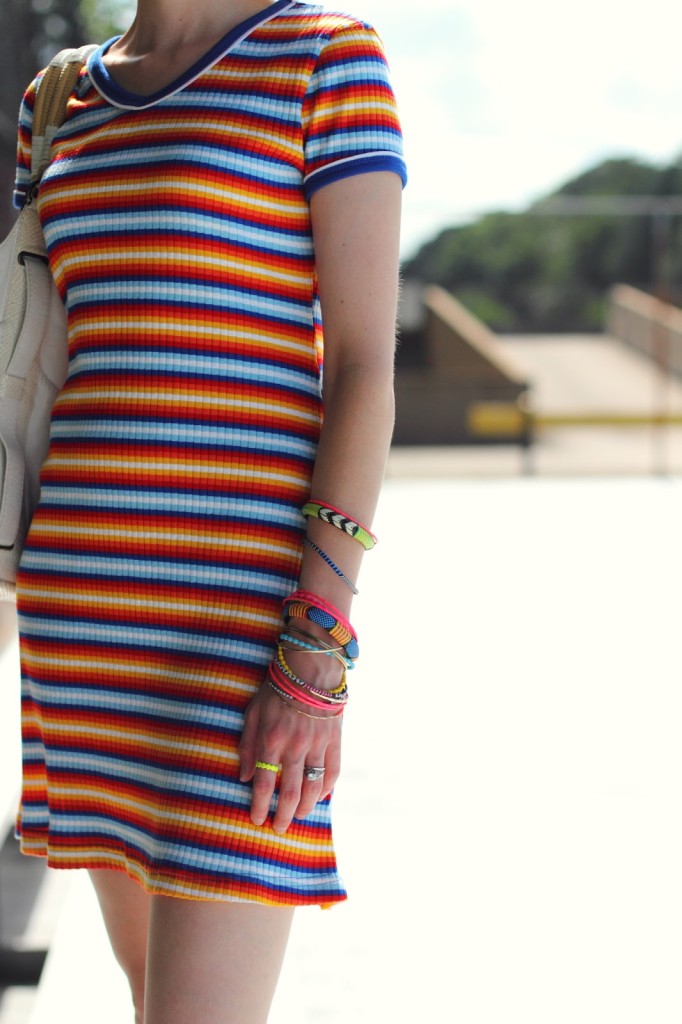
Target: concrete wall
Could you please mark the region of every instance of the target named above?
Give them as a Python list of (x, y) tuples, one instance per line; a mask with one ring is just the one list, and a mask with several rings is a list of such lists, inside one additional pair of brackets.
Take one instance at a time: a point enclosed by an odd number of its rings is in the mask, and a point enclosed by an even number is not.
[[(396, 376), (396, 427), (393, 443), (400, 445), (455, 444), (482, 440), (481, 432), (472, 429), (472, 409), (483, 403), (502, 407), (515, 406), (530, 386), (508, 359), (495, 335), (448, 292), (432, 285), (423, 291), (422, 300), (425, 318), (420, 341), (424, 357), (422, 366), (399, 366)], [(498, 434), (493, 430), (486, 433), (486, 440), (519, 441), (518, 431), (500, 430)]]
[(607, 332), (633, 346), (663, 368), (682, 376), (682, 310), (651, 295), (627, 285), (615, 285), (609, 295), (609, 309), (607, 323)]

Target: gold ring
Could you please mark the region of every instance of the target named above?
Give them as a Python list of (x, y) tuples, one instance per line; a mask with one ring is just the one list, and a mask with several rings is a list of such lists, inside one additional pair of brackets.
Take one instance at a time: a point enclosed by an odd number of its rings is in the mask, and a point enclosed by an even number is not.
[(276, 773), (280, 772), (279, 771), (279, 766), (262, 761), (258, 760), (255, 765), (256, 769), (260, 769)]

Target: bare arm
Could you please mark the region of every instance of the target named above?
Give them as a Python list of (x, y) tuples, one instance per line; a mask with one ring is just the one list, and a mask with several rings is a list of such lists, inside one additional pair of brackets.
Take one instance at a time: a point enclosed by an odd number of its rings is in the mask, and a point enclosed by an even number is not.
[[(325, 335), (324, 418), (312, 480), (311, 497), (336, 506), (370, 528), (384, 472), (394, 420), (393, 377), (398, 278), (401, 181), (391, 172), (377, 172), (351, 177), (324, 187), (312, 197), (311, 210), (317, 269)], [(337, 780), (340, 761), (341, 721), (331, 717), (310, 719), (287, 708), (265, 684), (249, 708), (240, 749), (243, 779), (254, 777), (253, 821), (265, 822), (276, 778), (270, 772), (255, 772), (256, 759), (283, 766), (275, 828), (285, 832), (293, 816), (304, 817)], [(299, 586), (324, 598), (349, 617), (353, 595), (350, 589), (315, 552), (305, 548)], [(313, 518), (308, 522), (308, 534), (353, 581), (357, 578), (364, 549), (355, 539)], [(292, 651), (290, 664), (315, 685), (330, 689), (339, 682), (340, 665), (330, 658), (313, 658)], [(301, 782), (304, 764), (326, 765), (326, 775), (319, 783)]]

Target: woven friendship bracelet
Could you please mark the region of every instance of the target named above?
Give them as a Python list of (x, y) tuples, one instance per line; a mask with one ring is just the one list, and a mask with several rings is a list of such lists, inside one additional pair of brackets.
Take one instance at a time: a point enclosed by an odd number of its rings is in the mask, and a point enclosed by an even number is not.
[(324, 551), (309, 538), (305, 535), (304, 543), (321, 557), (334, 572), (352, 591), (357, 596), (359, 592), (355, 585), (343, 572)]
[(298, 589), (283, 601), (284, 606), (291, 601), (301, 601), (309, 604), (325, 612), (331, 617), (335, 619), (351, 636), (357, 638), (355, 631), (350, 623), (340, 610), (320, 596), (311, 592), (302, 589)]
[(355, 637), (348, 629), (327, 612), (306, 601), (291, 601), (286, 604), (285, 615), (288, 623), (290, 618), (299, 618), (306, 619), (320, 626), (342, 645), (344, 652), (349, 659), (356, 660), (359, 655), (359, 646)]
[(355, 520), (340, 510), (330, 505), (311, 500), (303, 506), (302, 513), (305, 517), (317, 518), (337, 528), (359, 542), (368, 551), (377, 544), (377, 537)]

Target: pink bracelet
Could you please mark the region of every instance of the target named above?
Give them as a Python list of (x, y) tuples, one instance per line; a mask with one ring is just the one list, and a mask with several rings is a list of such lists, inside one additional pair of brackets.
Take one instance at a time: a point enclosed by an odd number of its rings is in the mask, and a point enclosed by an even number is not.
[(268, 684), (280, 697), (287, 697), (305, 706), (321, 710), (331, 710), (338, 707), (336, 714), (328, 717), (334, 717), (343, 713), (345, 709), (345, 702), (336, 705), (310, 699), (289, 680), (281, 673), (275, 670), (275, 666), (271, 664), (268, 671)]
[(307, 704), (313, 707), (326, 709), (332, 707), (337, 707), (345, 705), (348, 699), (348, 692), (346, 688), (340, 697), (327, 699), (322, 695), (318, 696), (301, 681), (294, 676), (283, 671), (281, 666), (274, 661), (269, 668), (269, 677), (283, 690), (303, 704)]

